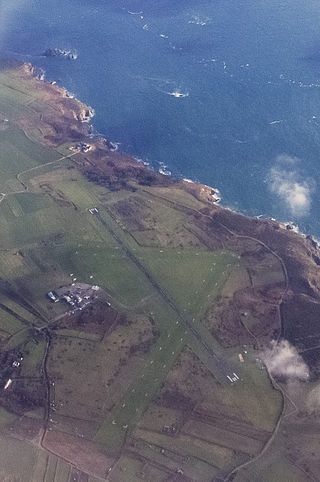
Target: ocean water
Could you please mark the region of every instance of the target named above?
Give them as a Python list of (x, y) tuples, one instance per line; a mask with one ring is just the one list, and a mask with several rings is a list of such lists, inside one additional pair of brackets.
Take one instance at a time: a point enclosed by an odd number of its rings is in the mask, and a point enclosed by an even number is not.
[[(302, 231), (320, 236), (320, 28), (320, 0), (153, 0), (0, 0), (0, 55), (29, 61), (45, 69), (47, 78), (55, 80), (95, 109), (94, 125), (96, 130), (119, 144), (119, 148), (149, 162), (156, 169), (161, 169), (176, 176), (197, 180), (220, 189), (223, 204), (251, 215), (263, 215), (296, 222)], [(75, 61), (58, 58), (45, 58), (42, 54), (48, 47), (69, 48), (77, 51), (79, 58)]]

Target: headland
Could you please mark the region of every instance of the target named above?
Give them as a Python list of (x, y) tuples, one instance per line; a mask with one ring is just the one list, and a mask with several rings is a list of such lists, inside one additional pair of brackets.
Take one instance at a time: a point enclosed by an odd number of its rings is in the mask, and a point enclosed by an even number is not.
[[(317, 475), (318, 459), (305, 449), (316, 444), (311, 428), (317, 419), (317, 408), (312, 402), (319, 378), (320, 258), (318, 243), (272, 220), (250, 218), (219, 206), (217, 189), (161, 174), (119, 151), (105, 138), (93, 136), (90, 121), (95, 111), (52, 82), (42, 81), (33, 65), (2, 62), (0, 72), (0, 137), (4, 147), (0, 156), (1, 184), (0, 212), (2, 231), (0, 246), (0, 444), (10, 446), (10, 455), (0, 455), (0, 466), (4, 477), (24, 476), (26, 480), (43, 480), (52, 466), (60, 469), (60, 481), (67, 481), (70, 474), (80, 480), (184, 480), (189, 481), (242, 480), (258, 470), (264, 478), (275, 456), (283, 473), (299, 478), (303, 474)], [(22, 448), (28, 460), (28, 471), (13, 462)], [(278, 353), (300, 372), (273, 362)], [(297, 391), (287, 393), (294, 381)]]

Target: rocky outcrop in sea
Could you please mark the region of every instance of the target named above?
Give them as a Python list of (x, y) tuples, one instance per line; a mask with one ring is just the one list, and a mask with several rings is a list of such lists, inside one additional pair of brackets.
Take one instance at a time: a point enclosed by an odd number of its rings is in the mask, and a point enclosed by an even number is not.
[(43, 54), (43, 55), (47, 57), (63, 57), (68, 59), (69, 60), (76, 60), (78, 56), (76, 52), (71, 50), (55, 48), (47, 48)]

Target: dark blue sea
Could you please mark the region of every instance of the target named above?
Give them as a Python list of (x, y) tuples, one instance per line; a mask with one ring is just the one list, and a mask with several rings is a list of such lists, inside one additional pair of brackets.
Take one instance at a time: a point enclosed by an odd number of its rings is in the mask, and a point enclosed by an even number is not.
[[(47, 78), (55, 80), (95, 109), (94, 128), (112, 141), (119, 143), (119, 149), (131, 153), (157, 169), (219, 188), (224, 205), (251, 215), (263, 215), (297, 223), (302, 231), (320, 236), (320, 4), (318, 0), (170, 0), (0, 0), (0, 55), (29, 61), (45, 70)], [(74, 61), (63, 58), (47, 58), (42, 55), (46, 48), (57, 48), (76, 50), (78, 58)]]

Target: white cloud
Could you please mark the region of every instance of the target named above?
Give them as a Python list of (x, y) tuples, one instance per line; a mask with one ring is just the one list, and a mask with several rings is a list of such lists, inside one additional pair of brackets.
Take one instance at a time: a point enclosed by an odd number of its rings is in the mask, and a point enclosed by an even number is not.
[(298, 170), (300, 162), (299, 158), (291, 157), (286, 155), (282, 155), (277, 157), (275, 166), (270, 169), (269, 176), (269, 186), (271, 191), (284, 201), (287, 208), (293, 216), (298, 217), (307, 215), (310, 211), (312, 194), (314, 190), (314, 182), (309, 179), (303, 179)]
[(308, 367), (301, 356), (298, 353), (295, 347), (286, 340), (282, 340), (278, 342), (273, 341), (270, 347), (266, 348), (260, 355), (268, 370), (272, 375), (284, 378), (288, 381), (300, 380), (304, 381), (309, 378), (309, 371)]

